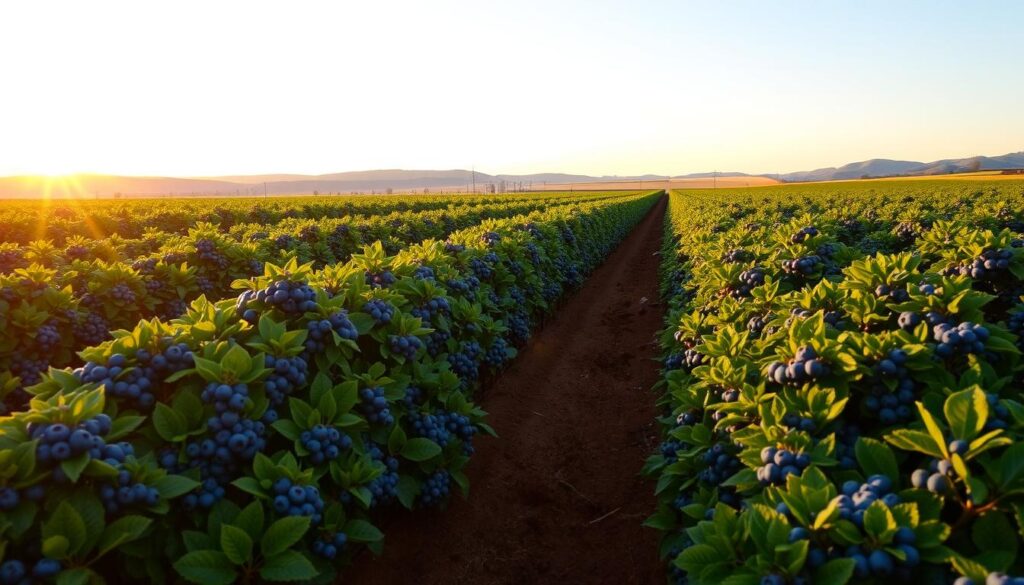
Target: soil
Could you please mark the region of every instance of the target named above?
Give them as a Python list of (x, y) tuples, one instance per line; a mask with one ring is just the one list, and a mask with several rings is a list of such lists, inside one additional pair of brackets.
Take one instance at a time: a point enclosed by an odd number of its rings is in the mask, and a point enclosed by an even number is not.
[(446, 511), (406, 513), (387, 522), (383, 556), (361, 555), (343, 575), (343, 582), (361, 584), (469, 585), (554, 583), (563, 584), (642, 584), (666, 582), (657, 555), (658, 532), (640, 525), (655, 508), (653, 485), (639, 474), (644, 461), (658, 443), (652, 387), (657, 378), (655, 333), (662, 325), (662, 308), (657, 304), (659, 255), (667, 197), (663, 197), (627, 238), (556, 313), (479, 399), (500, 439), (477, 438), (477, 451), (467, 470), (472, 489), (468, 500), (455, 496)]

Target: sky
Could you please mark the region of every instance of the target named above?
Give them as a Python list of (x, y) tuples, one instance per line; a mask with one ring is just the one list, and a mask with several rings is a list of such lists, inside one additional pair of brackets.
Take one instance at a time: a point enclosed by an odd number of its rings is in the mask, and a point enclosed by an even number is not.
[(383, 168), (428, 169), (472, 168), (489, 173), (573, 172), (598, 175), (673, 174), (718, 170), (774, 173), (833, 166), (870, 158), (927, 160), (1024, 151), (1024, 41), (1024, 2), (864, 1), (687, 2), (518, 0), (506, 2), (406, 1), (212, 1), (139, 2), (38, 0), (0, 4), (0, 175), (87, 172), (136, 175), (195, 176), (271, 173), (322, 173)]

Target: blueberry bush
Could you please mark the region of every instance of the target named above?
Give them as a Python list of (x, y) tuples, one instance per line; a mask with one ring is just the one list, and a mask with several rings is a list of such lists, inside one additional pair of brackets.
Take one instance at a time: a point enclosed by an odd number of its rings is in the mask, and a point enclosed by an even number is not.
[(725, 191), (672, 193), (663, 254), (662, 291), (670, 306), (661, 340), (664, 356), (659, 395), (664, 441), (645, 468), (655, 478), (660, 507), (646, 524), (663, 531), (662, 552), (671, 583), (750, 585), (877, 583), (995, 584), (1024, 582), (1024, 559), (1020, 554), (1024, 524), (1024, 409), (1021, 398), (1024, 309), (1024, 192), (1019, 184), (865, 183)]
[[(443, 507), (453, 491), (468, 490), (464, 469), (479, 434), (494, 434), (473, 400), (474, 391), (513, 358), (534, 325), (590, 272), (647, 212), (660, 195), (648, 193), (589, 199), (502, 219), (488, 219), (440, 240), (424, 240), (392, 253), (377, 241), (344, 262), (318, 268), (291, 258), (233, 282), (234, 295), (219, 300), (201, 295), (174, 319), (151, 318), (112, 332), (104, 342), (83, 344), (57, 363), (43, 363), (31, 385), (6, 373), (0, 379), (3, 393), (26, 392), (32, 400), (0, 418), (0, 584), (34, 582), (72, 584), (126, 581), (218, 583), (294, 581), (328, 584), (361, 547), (379, 550), (384, 534), (374, 525), (379, 515), (405, 509)], [(59, 303), (68, 292), (43, 292), (45, 302)], [(77, 358), (78, 367), (60, 367)]]

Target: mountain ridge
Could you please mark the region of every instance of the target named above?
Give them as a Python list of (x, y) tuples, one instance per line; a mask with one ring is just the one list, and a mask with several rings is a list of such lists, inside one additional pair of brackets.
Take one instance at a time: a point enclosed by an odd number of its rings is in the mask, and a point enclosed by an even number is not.
[(1024, 151), (997, 156), (977, 156), (928, 162), (876, 158), (833, 167), (779, 174), (752, 174), (740, 172), (703, 172), (669, 176), (652, 174), (625, 176), (610, 175), (596, 176), (564, 173), (492, 174), (462, 169), (436, 170), (382, 169), (310, 175), (289, 173), (185, 177), (129, 176), (85, 173), (62, 179), (27, 176), (0, 177), (0, 198), (42, 197), (48, 192), (51, 197), (108, 197), (120, 194), (138, 196), (181, 195), (240, 195), (374, 192), (424, 190), (459, 190), (469, 188), (475, 183), (478, 190), (488, 190), (491, 184), (500, 191), (503, 182), (507, 190), (536, 188), (546, 183), (561, 184), (695, 179), (716, 177), (769, 177), (785, 182), (799, 182), (910, 176), (927, 176), (989, 170), (1024, 169)]

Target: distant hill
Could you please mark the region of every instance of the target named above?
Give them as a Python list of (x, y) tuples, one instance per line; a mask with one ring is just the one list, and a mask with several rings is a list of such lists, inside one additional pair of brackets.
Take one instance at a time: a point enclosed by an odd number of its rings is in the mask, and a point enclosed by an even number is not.
[(909, 176), (927, 176), (987, 170), (1016, 169), (1024, 168), (1024, 151), (995, 157), (982, 156), (926, 162), (882, 159), (874, 159), (833, 167), (775, 175), (755, 175), (739, 172), (706, 172), (675, 176), (649, 174), (634, 176), (597, 176), (557, 173), (544, 173), (515, 175), (503, 174), (494, 175), (462, 169), (442, 170), (410, 170), (392, 169), (346, 172), (317, 175), (289, 174), (240, 175), (207, 177), (143, 177), (89, 174), (53, 179), (24, 176), (0, 178), (0, 198), (31, 198), (47, 196), (58, 198), (129, 196), (193, 195), (239, 195), (333, 193), (360, 193), (393, 191), (451, 191), (468, 189), (475, 181), (478, 190), (485, 190), (490, 183), (499, 188), (503, 181), (508, 189), (520, 187), (528, 189), (572, 188), (576, 185), (593, 184), (590, 188), (600, 188), (597, 184), (618, 186), (658, 180), (691, 181), (716, 178), (768, 177), (786, 182), (822, 181)]
[(798, 182), (905, 176), (922, 176), (970, 172), (984, 170), (996, 170), (1024, 168), (1024, 151), (993, 157), (980, 156), (958, 159), (947, 159), (927, 163), (923, 162), (880, 159), (874, 159), (848, 164), (837, 168), (833, 167), (783, 174), (779, 176), (781, 180), (787, 182)]

